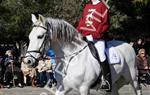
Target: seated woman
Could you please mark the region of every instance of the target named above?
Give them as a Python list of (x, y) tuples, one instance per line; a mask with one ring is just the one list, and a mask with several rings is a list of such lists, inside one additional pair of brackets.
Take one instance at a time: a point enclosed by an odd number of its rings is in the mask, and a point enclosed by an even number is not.
[(138, 68), (140, 71), (140, 73), (147, 73), (148, 69), (149, 71), (148, 60), (148, 55), (146, 53), (145, 49), (141, 48), (143, 49), (140, 49), (137, 56), (138, 60)]
[(147, 76), (145, 75), (149, 72), (150, 68), (148, 64), (148, 55), (146, 53), (145, 48), (144, 50), (143, 48), (139, 50), (138, 53), (137, 57), (138, 61), (138, 67), (139, 73), (139, 77), (142, 76)]

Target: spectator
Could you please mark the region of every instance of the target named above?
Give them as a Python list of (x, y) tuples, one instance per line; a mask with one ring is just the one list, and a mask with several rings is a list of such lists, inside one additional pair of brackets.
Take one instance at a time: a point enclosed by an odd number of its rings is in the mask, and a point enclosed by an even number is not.
[(142, 48), (146, 49), (144, 47), (144, 40), (141, 38), (139, 38), (133, 45), (133, 47), (137, 56), (138, 52), (141, 48)]
[(15, 85), (14, 79), (15, 74), (18, 80), (18, 87), (22, 87), (20, 88), (24, 87), (22, 85), (22, 77), (23, 75), (21, 70), (18, 66), (18, 63), (16, 59), (13, 55), (13, 54), (12, 50), (7, 50), (6, 52), (7, 58), (6, 56), (4, 64), (6, 69), (5, 73), (6, 87), (9, 88), (10, 88), (10, 82), (13, 78), (13, 82)]
[(50, 63), (52, 64), (52, 68), (54, 72), (54, 70), (56, 65), (55, 58), (55, 54), (54, 50), (50, 48), (47, 53), (48, 60), (50, 57)]
[(36, 76), (37, 76), (36, 69), (34, 68), (30, 68), (27, 66), (28, 65), (23, 62), (21, 62), (21, 69), (23, 73), (24, 79), (24, 84), (27, 85), (27, 79), (29, 76), (31, 83), (32, 87), (36, 87), (36, 81), (37, 83)]
[(4, 55), (3, 57), (1, 50), (0, 52), (0, 88), (3, 88), (3, 84), (4, 72)]
[(47, 85), (50, 87), (52, 87), (52, 84), (56, 84), (55, 85), (57, 84), (55, 77), (54, 79), (54, 75), (53, 71), (55, 67), (55, 63), (56, 64), (54, 59), (50, 59), (52, 58), (49, 56), (47, 56), (45, 61), (46, 65), (46, 73), (47, 81)]
[(138, 60), (138, 64), (139, 74), (139, 83), (145, 82), (144, 83), (150, 84), (150, 74), (149, 76), (150, 68), (148, 62), (148, 55), (146, 54), (146, 50), (142, 48), (143, 49), (140, 49), (137, 56)]
[(38, 66), (36, 67), (38, 71), (38, 79), (39, 79), (38, 83), (39, 81), (38, 85), (39, 87), (43, 87), (45, 85), (46, 81), (46, 69), (47, 71), (46, 65), (43, 59), (44, 58), (40, 58), (38, 64)]
[(143, 74), (148, 72), (149, 70), (148, 59), (148, 55), (146, 53), (145, 49), (141, 48), (143, 49), (140, 49), (137, 56), (138, 60), (138, 65), (139, 73)]

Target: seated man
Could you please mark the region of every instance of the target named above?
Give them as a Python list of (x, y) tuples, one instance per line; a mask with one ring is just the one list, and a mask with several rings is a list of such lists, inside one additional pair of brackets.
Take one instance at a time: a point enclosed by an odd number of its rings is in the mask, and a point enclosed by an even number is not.
[[(51, 58), (48, 56), (47, 55), (45, 59), (42, 59), (42, 57), (39, 61), (37, 68), (38, 69), (39, 77), (39, 82), (41, 86), (44, 86), (45, 84), (50, 87), (52, 87), (52, 84), (55, 83), (56, 83), (56, 81), (53, 75), (52, 65), (51, 62)], [(46, 79), (46, 83), (42, 83), (45, 81)]]
[(46, 83), (46, 69), (47, 71), (46, 67), (46, 63), (45, 63), (43, 58), (40, 58), (38, 64), (37, 68), (36, 66), (38, 73), (38, 86), (40, 87), (44, 87), (44, 86)]
[(45, 59), (46, 67), (45, 68), (46, 72), (47, 82), (47, 86), (52, 87), (53, 83), (55, 86), (57, 83), (56, 79), (55, 79), (54, 75), (55, 63), (56, 65), (54, 58), (53, 60), (50, 56), (46, 56), (46, 61)]
[(20, 67), (18, 67), (19, 64), (17, 63), (19, 63), (16, 59), (13, 54), (13, 51), (11, 50), (10, 50), (6, 51), (6, 53), (7, 57), (5, 58), (4, 65), (6, 69), (5, 72), (5, 76), (6, 84), (7, 86), (5, 87), (10, 88), (10, 81), (13, 80), (13, 84), (15, 87), (15, 80), (14, 82), (15, 75), (18, 81), (18, 87), (23, 87), (22, 84), (22, 77), (23, 75), (21, 70)]

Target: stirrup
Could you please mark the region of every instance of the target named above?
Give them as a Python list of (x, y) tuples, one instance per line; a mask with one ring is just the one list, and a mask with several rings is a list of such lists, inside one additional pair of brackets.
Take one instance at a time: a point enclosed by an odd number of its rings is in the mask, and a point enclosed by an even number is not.
[(109, 91), (111, 90), (110, 83), (106, 80), (105, 79), (105, 84), (101, 84), (101, 87), (100, 88), (104, 90)]

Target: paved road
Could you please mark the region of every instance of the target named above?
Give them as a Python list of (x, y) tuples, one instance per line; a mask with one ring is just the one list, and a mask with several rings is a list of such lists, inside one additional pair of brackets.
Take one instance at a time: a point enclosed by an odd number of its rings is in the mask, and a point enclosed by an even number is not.
[[(16, 88), (7, 89), (7, 88), (0, 89), (0, 95), (54, 95), (48, 90), (50, 89), (42, 88), (36, 88), (28, 87), (20, 88), (16, 87)], [(130, 85), (125, 85), (124, 87), (119, 90), (120, 94), (121, 95), (134, 95), (133, 92), (133, 91)], [(142, 88), (143, 95), (150, 95), (150, 86), (144, 87), (143, 85)], [(104, 95), (104, 92), (100, 91), (91, 90), (91, 95)], [(76, 91), (72, 91), (68, 94), (71, 95), (78, 95), (80, 94)]]

